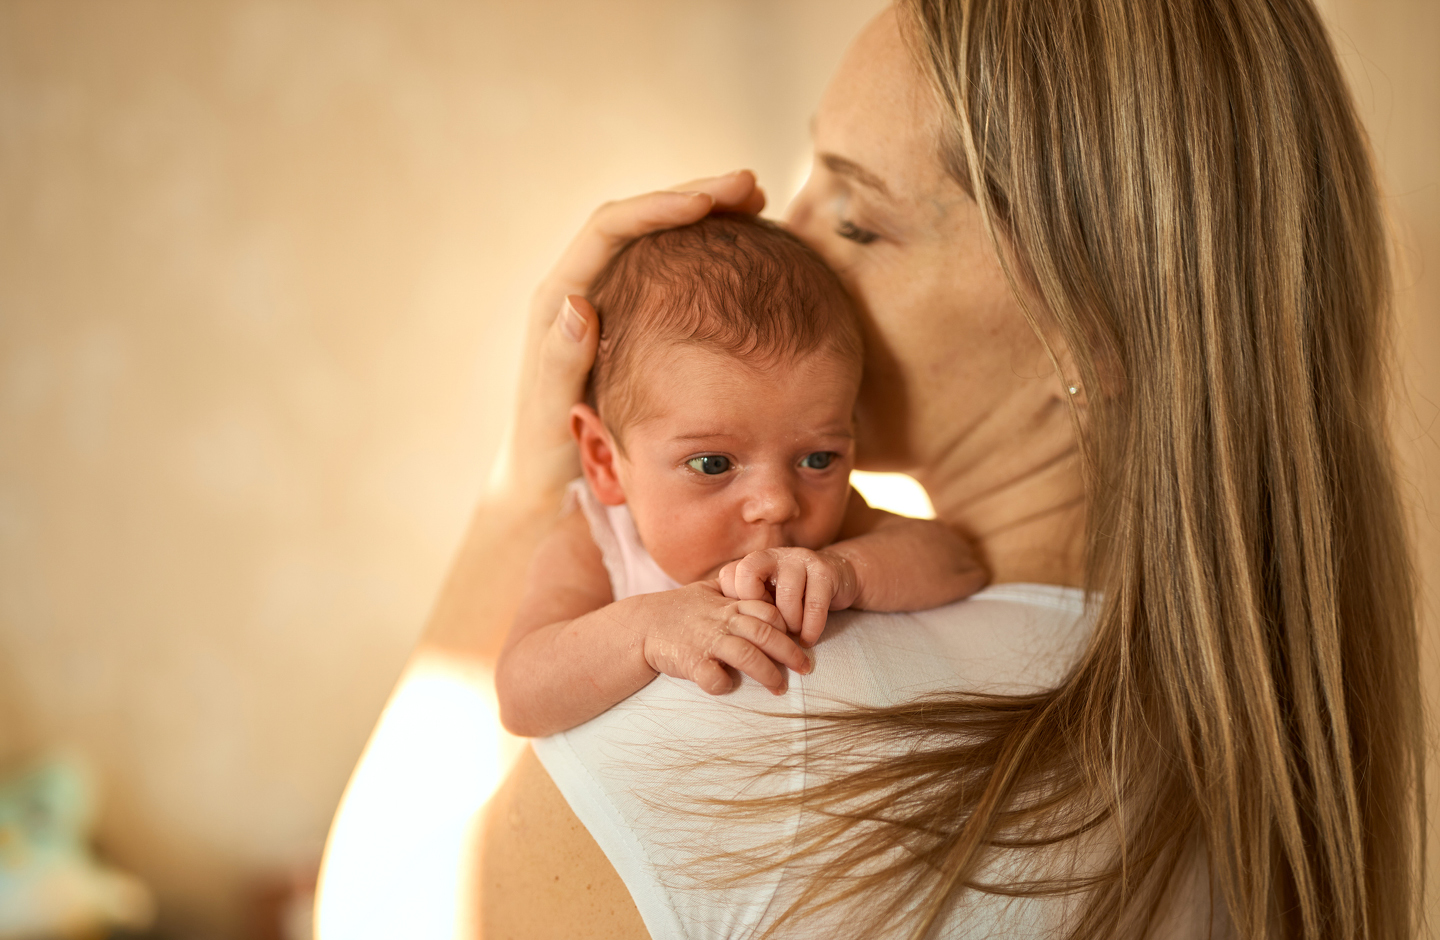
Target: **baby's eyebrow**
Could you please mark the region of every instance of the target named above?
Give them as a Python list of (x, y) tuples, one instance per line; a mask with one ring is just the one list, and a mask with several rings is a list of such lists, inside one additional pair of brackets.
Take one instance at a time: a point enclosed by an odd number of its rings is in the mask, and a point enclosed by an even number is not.
[[(722, 430), (695, 432), (674, 435), (669, 439), (675, 443), (702, 443), (734, 439), (738, 435)], [(853, 429), (843, 426), (835, 426), (815, 429), (811, 432), (818, 437), (836, 439), (852, 440), (854, 436)]]
[(733, 438), (735, 435), (722, 431), (702, 431), (675, 435), (670, 438), (675, 442), (703, 442), (716, 440)]

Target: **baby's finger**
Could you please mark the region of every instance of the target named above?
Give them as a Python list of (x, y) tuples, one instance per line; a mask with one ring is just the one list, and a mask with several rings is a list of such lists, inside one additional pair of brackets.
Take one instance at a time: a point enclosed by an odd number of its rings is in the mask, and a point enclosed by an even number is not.
[(732, 634), (722, 637), (716, 642), (713, 653), (715, 657), (755, 680), (775, 694), (782, 694), (786, 689), (785, 673), (767, 656), (748, 640)]
[(740, 600), (736, 607), (737, 614), (758, 620), (783, 633), (786, 631), (786, 625), (782, 615), (774, 605), (765, 600), (751, 599)]
[(783, 621), (776, 623), (778, 612), (774, 618), (741, 616), (734, 619), (730, 625), (731, 633), (748, 641), (776, 663), (803, 674), (810, 670), (810, 661), (798, 644), (784, 629)]
[(774, 602), (784, 618), (789, 631), (798, 634), (802, 632), (804, 617), (804, 601), (807, 590), (808, 573), (804, 561), (796, 556), (787, 556), (779, 561), (774, 579)]
[(740, 599), (755, 600), (768, 600), (770, 596), (769, 586), (776, 573), (777, 559), (770, 552), (756, 551), (746, 556), (737, 563), (735, 574), (736, 597)]
[(717, 576), (717, 580), (721, 593), (733, 599), (741, 599), (736, 588), (736, 571), (738, 567), (738, 561), (732, 561), (721, 568)]
[(818, 640), (827, 621), (832, 602), (839, 588), (834, 571), (820, 556), (815, 556), (807, 567), (807, 580), (804, 603), (803, 625), (800, 631), (800, 641), (805, 647), (813, 646)]
[(818, 640), (823, 631), (827, 621), (830, 604), (835, 592), (835, 585), (829, 578), (812, 571), (807, 582), (804, 603), (803, 625), (800, 631), (800, 643), (806, 647), (813, 646)]
[(691, 678), (702, 690), (712, 695), (723, 695), (732, 690), (734, 682), (728, 671), (717, 662), (711, 659), (703, 659), (695, 666)]

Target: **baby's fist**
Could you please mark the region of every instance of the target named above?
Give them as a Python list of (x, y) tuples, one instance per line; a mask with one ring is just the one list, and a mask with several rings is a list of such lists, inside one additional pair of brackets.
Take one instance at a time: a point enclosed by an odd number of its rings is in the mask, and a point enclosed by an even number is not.
[(739, 600), (771, 600), (780, 612), (790, 632), (798, 634), (803, 646), (813, 646), (823, 631), (829, 611), (847, 608), (853, 603), (858, 592), (858, 584), (854, 569), (848, 560), (838, 555), (801, 548), (772, 548), (754, 552), (725, 566), (718, 575), (722, 593)]

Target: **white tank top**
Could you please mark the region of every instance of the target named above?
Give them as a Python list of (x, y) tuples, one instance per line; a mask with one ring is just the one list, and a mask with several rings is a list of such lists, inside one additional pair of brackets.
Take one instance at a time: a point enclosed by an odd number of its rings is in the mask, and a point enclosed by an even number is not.
[(583, 477), (572, 482), (567, 489), (563, 512), (567, 513), (577, 507), (587, 520), (592, 537), (600, 551), (611, 582), (614, 601), (618, 601), (631, 596), (669, 590), (683, 586), (664, 572), (642, 545), (627, 505), (608, 506), (600, 502)]

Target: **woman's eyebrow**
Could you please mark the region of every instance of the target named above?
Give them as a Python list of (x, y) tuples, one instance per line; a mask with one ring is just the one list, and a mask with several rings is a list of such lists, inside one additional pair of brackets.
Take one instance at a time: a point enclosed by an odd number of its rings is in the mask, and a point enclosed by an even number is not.
[(879, 177), (855, 162), (835, 154), (823, 153), (818, 155), (818, 159), (833, 173), (852, 179), (888, 198), (893, 198), (886, 183)]

